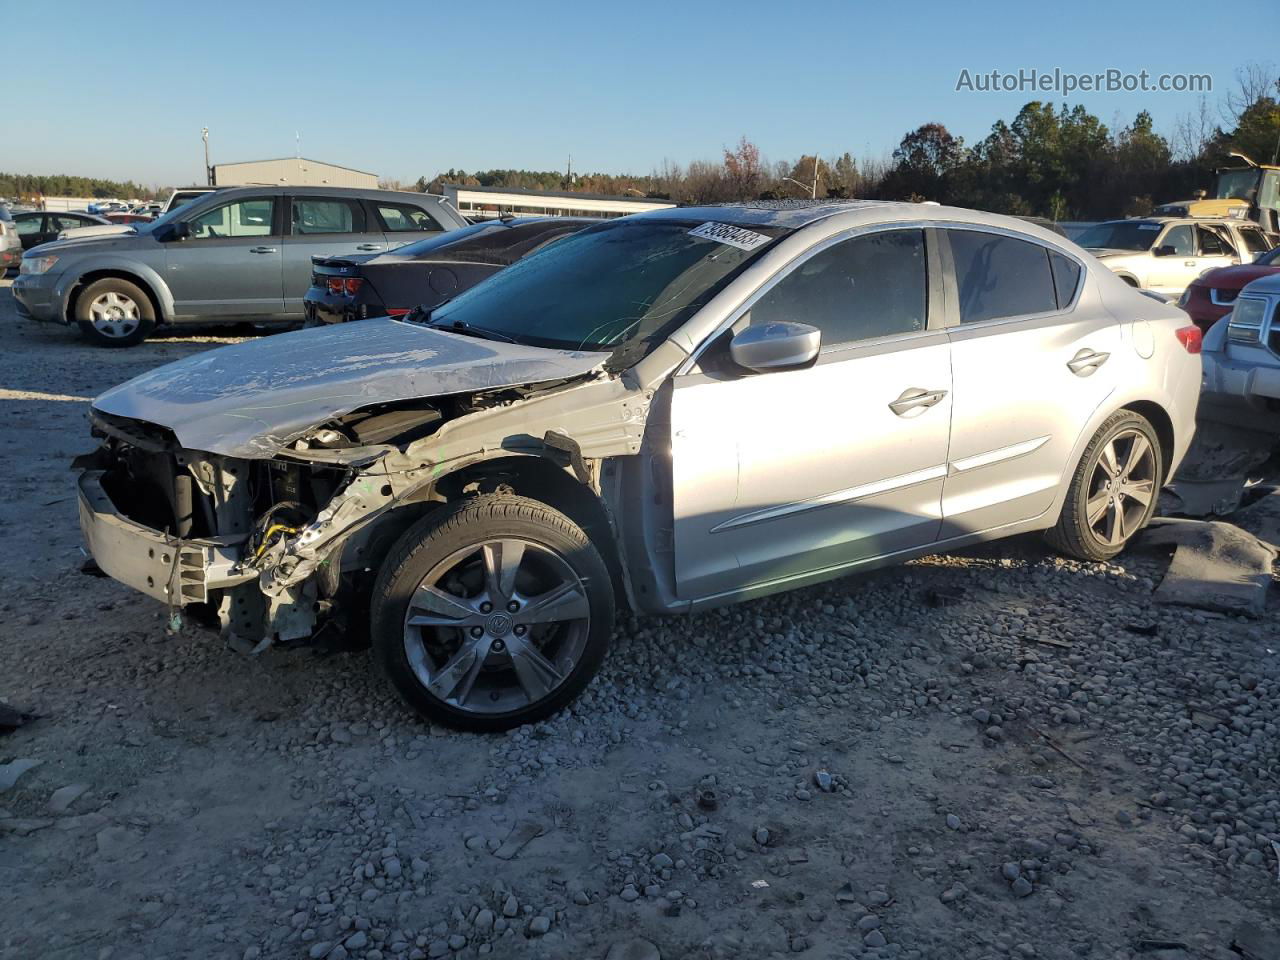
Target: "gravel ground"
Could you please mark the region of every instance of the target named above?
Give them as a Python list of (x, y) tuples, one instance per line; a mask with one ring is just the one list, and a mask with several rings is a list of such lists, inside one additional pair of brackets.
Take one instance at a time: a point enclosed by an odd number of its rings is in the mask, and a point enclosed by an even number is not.
[(1168, 555), (1130, 552), (1107, 566), (1062, 561), (1030, 537), (689, 618), (622, 620), (605, 670), (573, 708), (549, 722), (496, 737), (454, 733), (416, 721), (372, 672), (368, 654), (273, 648), (256, 659), (237, 654), (197, 627), (167, 633), (163, 608), (110, 581), (82, 576), (68, 458), (89, 448), (83, 401), (127, 376), (225, 340), (177, 336), (123, 352), (83, 347), (70, 331), (16, 324), (8, 291), (0, 290), (0, 402), (8, 415), (1, 447), (0, 699), (41, 717), (0, 740), (0, 960), (39, 958), (582, 958), (967, 958), (1025, 957), (1276, 958), (1280, 824), (1280, 603), (1273, 598), (1262, 620), (1247, 621), (1150, 603)]

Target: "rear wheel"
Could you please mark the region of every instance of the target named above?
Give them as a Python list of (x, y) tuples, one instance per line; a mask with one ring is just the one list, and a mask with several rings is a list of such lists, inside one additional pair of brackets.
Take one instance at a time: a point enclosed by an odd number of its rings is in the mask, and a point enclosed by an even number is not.
[(375, 654), (401, 695), (423, 716), (468, 730), (501, 730), (540, 720), (561, 709), (581, 692), (602, 663), (612, 629), (615, 599), (605, 563), (584, 532), (565, 516), (534, 500), (511, 496), (480, 496), (457, 504), (414, 525), (401, 537), (384, 564), (373, 589), (371, 621)]
[(1046, 535), (1050, 543), (1060, 551), (1084, 560), (1096, 561), (1108, 559), (1120, 553), (1135, 534), (1146, 525), (1154, 512), (1163, 480), (1163, 459), (1159, 438), (1148, 420), (1133, 411), (1124, 410), (1113, 415), (1103, 424), (1086, 449), (1072, 479), (1059, 521)]
[(75, 304), (74, 315), (82, 335), (90, 342), (104, 347), (128, 347), (141, 343), (155, 326), (154, 312), (150, 299), (142, 289), (135, 284), (121, 278), (104, 278), (93, 283), (82, 291)]

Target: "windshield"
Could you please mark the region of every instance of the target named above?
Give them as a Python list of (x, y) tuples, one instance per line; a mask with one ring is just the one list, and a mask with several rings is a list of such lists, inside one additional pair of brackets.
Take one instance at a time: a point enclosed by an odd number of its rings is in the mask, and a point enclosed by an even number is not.
[(1251, 168), (1241, 170), (1223, 171), (1218, 175), (1216, 196), (1220, 199), (1238, 199), (1250, 201), (1254, 201), (1260, 172)]
[(774, 227), (739, 228), (721, 224), (641, 218), (612, 221), (568, 237), (524, 259), (431, 312), (429, 322), (436, 326), (456, 324), (534, 345), (573, 350), (615, 351), (632, 342), (655, 342), (691, 316), (740, 270), (787, 231)]
[(1099, 224), (1087, 230), (1076, 238), (1076, 243), (1084, 248), (1142, 251), (1149, 250), (1161, 229), (1161, 224), (1144, 221), (1113, 221)]
[(416, 256), (456, 244), (462, 241), (507, 229), (502, 223), (488, 222), (473, 225), (442, 233), (438, 233), (424, 239), (398, 247), (393, 251), (396, 256)]

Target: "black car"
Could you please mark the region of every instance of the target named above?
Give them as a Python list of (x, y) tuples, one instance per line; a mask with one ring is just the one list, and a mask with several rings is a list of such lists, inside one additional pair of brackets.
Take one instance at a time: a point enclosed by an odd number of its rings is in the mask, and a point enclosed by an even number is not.
[(60, 232), (64, 230), (90, 226), (110, 225), (111, 221), (103, 217), (87, 213), (72, 212), (26, 211), (14, 213), (13, 218), (22, 241), (22, 248), (26, 250), (38, 245), (56, 240)]
[(379, 316), (402, 316), (418, 305), (429, 309), (472, 287), (520, 259), (554, 241), (600, 221), (586, 218), (543, 217), (490, 220), (428, 238), (382, 254), (330, 256), (313, 256), (312, 285), (305, 297), (306, 326), (340, 323)]

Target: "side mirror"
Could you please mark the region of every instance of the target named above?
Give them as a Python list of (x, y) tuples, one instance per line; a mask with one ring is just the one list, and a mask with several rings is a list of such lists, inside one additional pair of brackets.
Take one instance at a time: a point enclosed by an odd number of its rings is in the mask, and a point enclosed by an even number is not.
[(816, 361), (821, 345), (821, 331), (811, 325), (794, 322), (773, 322), (754, 326), (749, 326), (734, 336), (729, 347), (732, 360), (741, 367), (758, 372), (766, 372), (807, 367)]
[(1174, 256), (1176, 251), (1172, 245), (1163, 245), (1152, 249), (1152, 255), (1158, 257)]
[(192, 234), (190, 224), (185, 222), (178, 222), (169, 225), (163, 234), (156, 238), (163, 242), (187, 240)]

